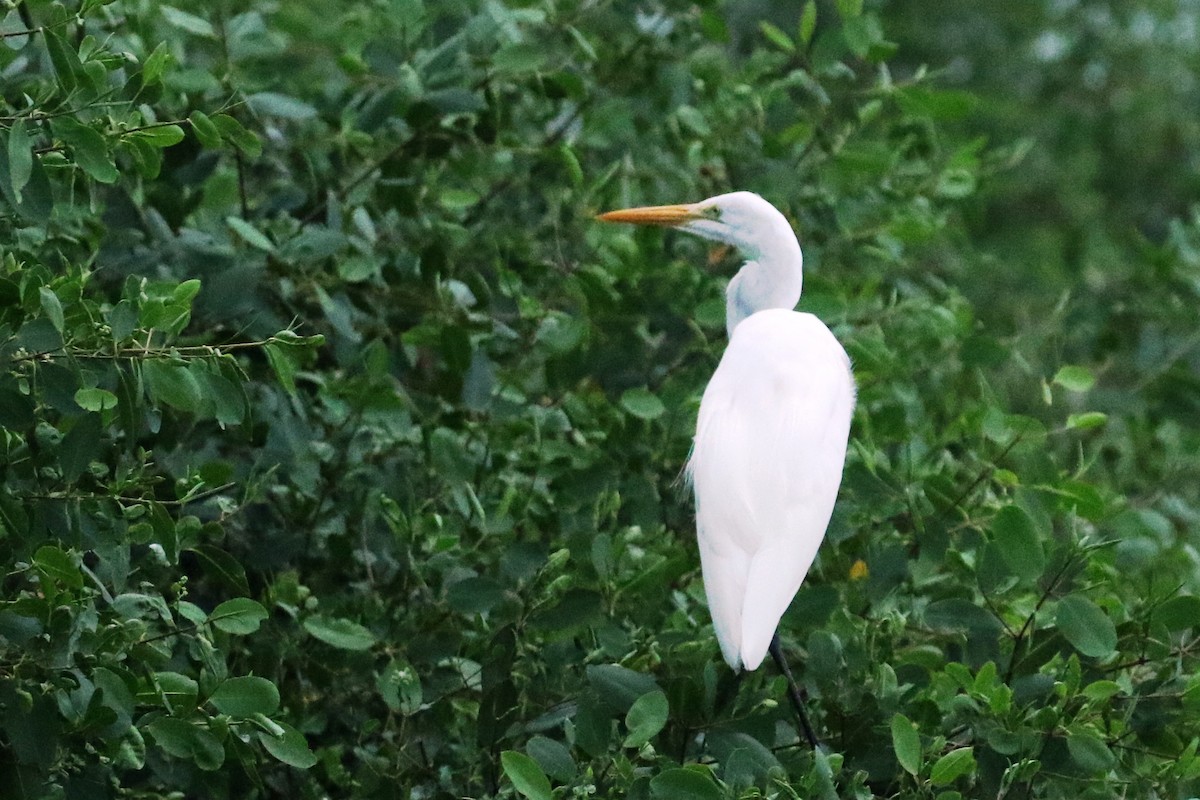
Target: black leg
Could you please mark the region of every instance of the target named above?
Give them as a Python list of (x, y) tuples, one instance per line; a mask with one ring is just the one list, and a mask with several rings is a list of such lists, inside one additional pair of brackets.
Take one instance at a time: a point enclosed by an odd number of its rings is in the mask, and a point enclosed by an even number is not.
[(770, 645), (769, 651), (775, 662), (787, 681), (789, 697), (805, 737), (811, 747), (815, 750), (820, 746), (804, 708), (804, 695), (794, 679), (783, 653), (778, 632), (773, 637)]

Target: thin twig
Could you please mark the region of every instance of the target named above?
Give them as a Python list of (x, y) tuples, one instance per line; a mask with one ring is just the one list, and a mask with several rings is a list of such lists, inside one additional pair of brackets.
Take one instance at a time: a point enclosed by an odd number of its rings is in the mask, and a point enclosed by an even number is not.
[(950, 508), (959, 508), (961, 503), (967, 499), (995, 470), (995, 463), (1003, 459), (1024, 437), (1026, 431), (1021, 431), (1014, 435), (1013, 439), (992, 459), (993, 463), (981, 470), (972, 483), (961, 492), (950, 504)]
[(74, 18), (68, 18), (54, 24), (36, 26), (17, 31), (12, 31), (0, 33), (0, 39), (14, 38), (24, 36), (30, 36), (60, 27), (64, 27), (74, 21)]
[(1005, 683), (1010, 684), (1018, 661), (1018, 652), (1029, 630), (1041, 608), (1054, 592), (1060, 581), (1074, 564), (1074, 557), (1066, 557), (1063, 564), (1053, 577), (1040, 597), (1031, 613), (1029, 614), (1014, 641), (1012, 655), (1005, 676)]
[(150, 498), (116, 494), (82, 493), (71, 493), (67, 492), (36, 494), (18, 494), (19, 498), (30, 500), (57, 501), (82, 500), (109, 500), (127, 503), (140, 504), (157, 503), (165, 507), (177, 508), (196, 503), (235, 487), (237, 483), (230, 482), (199, 492), (194, 495), (174, 500), (158, 500)]
[(62, 358), (97, 360), (116, 360), (155, 357), (174, 357), (186, 359), (217, 357), (241, 350), (261, 348), (270, 344), (296, 345), (299, 341), (289, 341), (275, 337), (264, 340), (249, 342), (238, 342), (222, 345), (199, 345), (153, 348), (148, 345), (122, 348), (110, 353), (99, 351), (84, 351), (80, 349), (70, 349), (64, 346), (50, 350), (9, 357), (9, 363), (18, 363), (30, 361), (45, 361)]

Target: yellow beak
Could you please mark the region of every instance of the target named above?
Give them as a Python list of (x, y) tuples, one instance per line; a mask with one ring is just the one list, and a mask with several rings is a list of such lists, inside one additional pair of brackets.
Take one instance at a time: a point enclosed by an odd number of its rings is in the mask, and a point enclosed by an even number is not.
[(675, 205), (651, 206), (612, 211), (597, 215), (597, 219), (606, 222), (619, 222), (648, 225), (676, 226), (691, 220), (702, 218), (696, 204), (679, 204)]

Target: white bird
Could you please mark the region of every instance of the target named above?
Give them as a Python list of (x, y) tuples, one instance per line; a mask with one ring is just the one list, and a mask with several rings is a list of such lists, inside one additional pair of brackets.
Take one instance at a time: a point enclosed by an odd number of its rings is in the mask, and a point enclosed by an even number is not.
[(848, 355), (825, 324), (813, 315), (794, 311), (802, 290), (802, 255), (800, 245), (786, 218), (766, 200), (751, 192), (733, 192), (691, 204), (626, 209), (599, 215), (605, 221), (668, 226), (736, 247), (747, 260), (726, 288), (728, 346), (703, 396), (687, 473), (694, 488), (703, 579), (718, 642), (724, 658), (734, 670), (755, 670), (770, 650), (787, 674), (775, 635), (778, 623), (807, 574), (824, 537), (840, 485), (856, 391)]

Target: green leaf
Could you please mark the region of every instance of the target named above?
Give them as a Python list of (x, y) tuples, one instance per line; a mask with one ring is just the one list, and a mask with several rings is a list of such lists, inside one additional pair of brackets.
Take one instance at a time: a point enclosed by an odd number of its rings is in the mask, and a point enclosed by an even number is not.
[(418, 673), (407, 661), (395, 659), (376, 677), (376, 686), (388, 708), (405, 716), (416, 714), (421, 708), (423, 701), (423, 691)]
[(34, 401), (27, 395), (14, 388), (2, 388), (0, 392), (0, 426), (15, 430), (32, 427), (37, 420)]
[(165, 42), (159, 42), (152, 53), (145, 60), (142, 67), (142, 81), (144, 86), (151, 86), (160, 82), (167, 67), (171, 62), (173, 58)]
[(210, 771), (218, 769), (223, 764), (225, 752), (220, 742), (208, 729), (175, 717), (161, 717), (154, 720), (147, 726), (147, 730), (164, 751), (178, 758), (190, 760), (203, 770)]
[(25, 120), (15, 120), (9, 132), (7, 147), (9, 174), (9, 183), (18, 203), (21, 202), (23, 190), (28, 183), (32, 175), (34, 157), (30, 140), (27, 131)]
[(647, 389), (643, 388), (635, 388), (624, 391), (620, 399), (620, 404), (626, 411), (634, 416), (647, 421), (657, 419), (665, 412), (665, 407), (661, 400)]
[(186, 32), (206, 38), (216, 38), (216, 32), (212, 24), (205, 19), (171, 6), (161, 5), (159, 7), (164, 17), (169, 24)]
[(173, 304), (189, 305), (199, 293), (202, 287), (202, 282), (198, 279), (193, 278), (183, 281), (174, 287), (171, 291), (171, 300)]
[(187, 365), (179, 364), (159, 359), (151, 359), (142, 362), (142, 374), (151, 399), (155, 402), (161, 402), (185, 412), (196, 414), (204, 407), (204, 398), (200, 384)]
[(807, 0), (804, 7), (800, 18), (798, 34), (800, 42), (806, 46), (810, 44), (816, 28), (817, 18), (817, 7), (816, 0)]
[(703, 112), (691, 105), (680, 105), (675, 110), (675, 114), (682, 126), (693, 135), (699, 137), (711, 136), (712, 130)]
[(211, 117), (211, 121), (218, 129), (222, 138), (227, 141), (240, 151), (251, 158), (257, 158), (262, 152), (261, 140), (255, 134), (247, 130), (234, 118), (225, 114), (218, 114)]
[(555, 604), (542, 606), (530, 619), (530, 625), (551, 630), (565, 630), (594, 625), (604, 618), (604, 599), (599, 593), (583, 589), (571, 589), (564, 593)]
[(965, 747), (953, 751), (939, 758), (934, 764), (931, 771), (930, 780), (933, 785), (938, 786), (946, 785), (961, 777), (968, 775), (974, 772), (976, 764), (972, 747)]
[(1059, 601), (1055, 623), (1063, 635), (1077, 650), (1085, 655), (1097, 658), (1106, 657), (1114, 652), (1117, 642), (1117, 636), (1114, 624), (1104, 611), (1087, 598), (1077, 593), (1066, 597)]
[(1002, 624), (987, 608), (964, 598), (951, 597), (933, 601), (927, 605), (924, 614), (925, 623), (935, 630), (964, 630), (984, 636), (991, 636), (1002, 630)]
[(171, 712), (191, 710), (195, 708), (199, 690), (197, 681), (189, 676), (174, 672), (155, 672), (154, 677), (154, 684), (163, 701)]
[[(143, 328), (151, 328), (165, 331), (171, 334), (176, 334), (182, 331), (190, 319), (190, 302), (179, 302), (172, 297), (160, 296), (146, 298), (143, 302), (139, 311), (139, 321)], [(180, 360), (174, 360), (176, 364), (182, 366)]]
[(1084, 772), (1094, 774), (1108, 772), (1116, 763), (1116, 758), (1105, 742), (1093, 735), (1084, 733), (1069, 733), (1066, 740), (1068, 749), (1072, 759)]
[(919, 774), (922, 762), (922, 748), (919, 734), (910, 720), (902, 714), (897, 713), (892, 717), (891, 728), (892, 742), (897, 759), (902, 768), (906, 771), (915, 776)]
[(154, 739), (158, 746), (171, 755), (180, 758), (190, 758), (193, 750), (197, 727), (183, 720), (172, 717), (161, 717), (152, 721), (146, 728)]
[(83, 585), (83, 576), (76, 562), (70, 555), (54, 545), (43, 545), (34, 553), (33, 563), (41, 575), (49, 580), (56, 581), (69, 588), (80, 589)]
[(116, 182), (120, 175), (117, 170), (106, 139), (101, 133), (91, 126), (83, 124), (72, 117), (62, 117), (56, 119), (53, 124), (54, 131), (70, 149), (76, 164), (93, 179), (106, 184)]
[(293, 351), (293, 347), (281, 345), (274, 343), (269, 343), (264, 346), (265, 354), (279, 382), (288, 393), (294, 395), (297, 390), (295, 378), (300, 366)]
[(577, 189), (583, 187), (584, 176), (583, 171), (577, 156), (569, 144), (564, 142), (559, 145), (558, 152), (566, 170), (572, 186)]
[(518, 793), (529, 800), (552, 800), (552, 790), (549, 780), (535, 760), (519, 751), (502, 751), (501, 764), (504, 772)]
[(708, 773), (686, 768), (670, 768), (651, 778), (650, 787), (653, 796), (665, 800), (723, 800), (725, 795)]
[(977, 184), (975, 172), (968, 169), (955, 167), (946, 169), (939, 177), (935, 191), (941, 197), (956, 199), (968, 197), (976, 192)]
[(66, 43), (62, 37), (54, 30), (50, 28), (43, 28), (42, 32), (57, 80), (64, 93), (70, 94), (77, 88), (82, 71), (82, 67), (77, 51)]
[(7, 34), (2, 41), (10, 50), (19, 51), (28, 45), (30, 38), (28, 27), (15, 8), (11, 8), (7, 14), (0, 18), (0, 33)]
[(40, 301), (43, 311), (59, 333), (63, 333), (65, 326), (64, 314), (61, 302), (53, 290), (43, 285), (39, 290)]
[(304, 621), (303, 626), (308, 633), (323, 642), (337, 648), (355, 651), (370, 649), (376, 642), (376, 638), (368, 629), (348, 619), (313, 616)]
[(556, 355), (563, 355), (576, 348), (582, 341), (587, 331), (586, 325), (579, 320), (562, 313), (552, 312), (542, 319), (535, 334), (537, 343), (543, 345), (552, 353)]
[(300, 769), (309, 769), (317, 763), (317, 758), (312, 752), (303, 734), (288, 724), (280, 722), (274, 722), (284, 733), (275, 736), (265, 732), (258, 732), (258, 738), (264, 748), (275, 758), (285, 764)]
[(194, 110), (187, 118), (198, 141), (206, 148), (215, 149), (221, 146), (222, 140), (220, 131), (208, 116), (199, 110)]
[(1046, 559), (1040, 537), (1033, 521), (1025, 511), (1018, 506), (1011, 504), (1000, 509), (992, 523), (992, 534), (997, 547), (1005, 563), (1013, 573), (1028, 581), (1036, 580), (1046, 568)]
[(1089, 368), (1082, 366), (1068, 365), (1060, 368), (1053, 378), (1052, 382), (1070, 391), (1077, 392), (1085, 392), (1091, 389), (1095, 383), (1095, 376)]
[[(816, 795), (821, 800), (838, 800), (839, 796), (834, 781), (834, 768), (829, 755), (821, 748), (817, 748), (813, 755), (814, 759), (813, 775), (815, 779), (814, 784)], [(945, 800), (943, 797), (938, 800)]]
[[(199, 370), (197, 376), (208, 399), (211, 412), (222, 428), (227, 426), (242, 424), (248, 413), (248, 400), (244, 388), (239, 381), (232, 380), (213, 370), (213, 365), (209, 363), (208, 368)], [(224, 363), (225, 372), (236, 372)]]
[(98, 388), (84, 388), (78, 390), (74, 396), (75, 402), (86, 411), (93, 412), (100, 412), (114, 408), (118, 405), (118, 397), (110, 391)]
[[(11, 204), (24, 219), (38, 225), (44, 224), (49, 217), (54, 207), (54, 199), (50, 183), (41, 158), (33, 156), (30, 165), (30, 177), (20, 193), (14, 191), (14, 180), (8, 147), (0, 147), (0, 192)], [(18, 164), (17, 169), (21, 168), (23, 164)]]
[[(609, 748), (618, 741), (614, 737), (614, 726), (607, 709), (602, 708), (600, 701), (585, 696), (580, 702), (574, 721), (576, 737), (575, 744), (591, 757), (598, 757), (608, 752)], [(1200, 697), (1200, 688), (1196, 693)]]
[(562, 743), (544, 736), (535, 735), (526, 744), (526, 753), (535, 760), (544, 772), (550, 777), (565, 784), (576, 777), (578, 769), (569, 749)]
[(586, 670), (588, 680), (604, 702), (623, 713), (627, 713), (637, 699), (646, 694), (661, 689), (651, 676), (635, 671), (620, 665), (610, 664), (608, 665), (589, 665)]
[(143, 139), (130, 137), (126, 139), (123, 143), (132, 158), (135, 167), (141, 177), (148, 180), (153, 180), (160, 175), (163, 160), (161, 150)]
[(155, 125), (128, 133), (128, 135), (160, 149), (169, 147), (182, 141), (186, 136), (184, 131), (178, 124), (169, 124), (165, 125)]
[(863, 0), (837, 0), (836, 4), (839, 15), (845, 20), (856, 18), (862, 14), (863, 8)]
[(1066, 425), (1067, 429), (1084, 430), (1096, 428), (1104, 426), (1107, 422), (1107, 414), (1100, 412), (1085, 412), (1077, 414), (1069, 414)]
[(665, 727), (669, 714), (669, 705), (665, 694), (660, 691), (653, 691), (639, 697), (630, 708), (625, 718), (625, 723), (629, 732), (623, 743), (624, 748), (639, 748), (660, 732)]
[(218, 605), (209, 616), (209, 622), (219, 629), (235, 635), (247, 635), (258, 630), (262, 621), (268, 617), (268, 613), (262, 605), (255, 601), (248, 598), (234, 598)]
[(271, 681), (257, 676), (231, 677), (222, 682), (207, 700), (220, 712), (234, 717), (245, 718), (257, 713), (269, 715), (278, 710), (280, 702), (279, 691)]
[(95, 414), (89, 414), (77, 420), (62, 440), (58, 454), (64, 481), (74, 482), (86, 471), (93, 460), (101, 456), (103, 445), (103, 425), (100, 417)]
[(1099, 680), (1091, 683), (1082, 690), (1082, 694), (1090, 700), (1102, 702), (1106, 701), (1122, 692), (1121, 686), (1114, 681), (1108, 680)]
[(249, 587), (244, 567), (230, 554), (218, 547), (207, 544), (202, 544), (190, 549), (197, 554), (206, 572), (236, 593), (244, 595), (249, 593)]
[(294, 97), (273, 92), (259, 92), (246, 97), (247, 104), (257, 113), (266, 116), (272, 116), (297, 121), (311, 119), (317, 115), (316, 109), (307, 103)]
[(567, 26), (567, 30), (576, 44), (586, 57), (587, 61), (592, 62), (596, 61), (598, 57), (597, 53), (592, 44), (576, 26)]
[(137, 329), (138, 320), (137, 310), (133, 303), (126, 299), (113, 306), (106, 316), (111, 329), (112, 341), (119, 344), (129, 339), (133, 332)]
[(493, 579), (486, 577), (469, 577), (453, 584), (447, 591), (447, 603), (455, 611), (465, 614), (476, 614), (488, 612), (504, 598), (503, 586)]
[(1163, 625), (1172, 632), (1200, 626), (1200, 597), (1192, 595), (1179, 595), (1165, 601), (1153, 611), (1151, 618), (1154, 623)]
[(358, 254), (353, 254), (337, 261), (337, 268), (338, 276), (348, 282), (354, 283), (366, 281), (379, 275), (381, 266), (380, 260), (374, 257)]
[(956, 90), (940, 90), (930, 89), (923, 86), (913, 86), (899, 90), (894, 95), (900, 107), (905, 113), (915, 116), (928, 117), (936, 121), (944, 121), (960, 119), (969, 115), (977, 103), (976, 97), (968, 92)]
[[(32, 352), (42, 353), (53, 352), (63, 347), (63, 337), (54, 327), (50, 320), (44, 317), (40, 317), (26, 322), (19, 330), (17, 340), (22, 347)], [(75, 388), (77, 383), (73, 375), (68, 371), (63, 371), (70, 376), (71, 389)], [(63, 409), (59, 403), (59, 411)]]
[(706, 750), (722, 765), (722, 778), (728, 785), (736, 787), (747, 786), (769, 780), (772, 770), (778, 770), (782, 766), (772, 750), (747, 733), (711, 730), (705, 737)]
[(780, 49), (788, 53), (793, 53), (797, 50), (795, 44), (788, 35), (776, 26), (767, 21), (763, 20), (759, 22), (759, 29), (770, 42)]
[(531, 43), (513, 43), (504, 46), (497, 51), (493, 57), (492, 63), (493, 69), (500, 73), (513, 76), (517, 75), (535, 73), (541, 71), (545, 64), (547, 55), (544, 47)]
[(174, 622), (171, 612), (162, 596), (136, 593), (124, 593), (113, 598), (111, 605), (112, 610), (121, 618), (128, 620), (157, 620), (170, 625)]
[(274, 244), (269, 238), (250, 223), (236, 216), (227, 216), (225, 220), (232, 230), (245, 242), (255, 248), (272, 254), (276, 249)]

